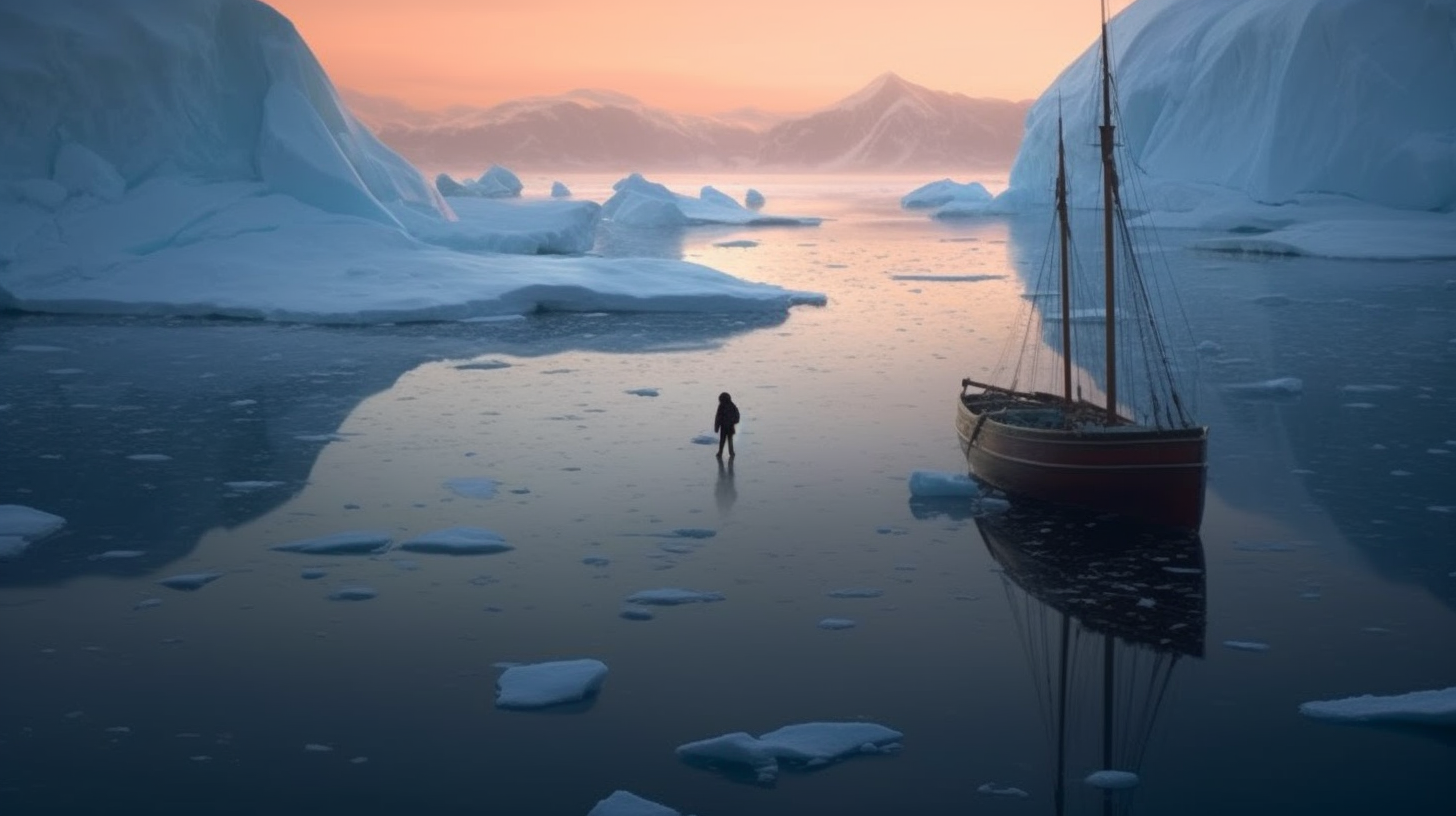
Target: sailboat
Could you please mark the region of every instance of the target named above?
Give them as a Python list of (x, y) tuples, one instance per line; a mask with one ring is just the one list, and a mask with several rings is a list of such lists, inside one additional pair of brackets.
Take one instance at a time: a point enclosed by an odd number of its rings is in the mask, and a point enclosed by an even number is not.
[[(1041, 351), (1042, 338), (1024, 335), (1017, 364), (1001, 384), (962, 379), (955, 426), (971, 472), (981, 480), (1010, 494), (1113, 513), (1177, 528), (1198, 529), (1203, 513), (1208, 429), (1195, 421), (1177, 385), (1176, 372), (1127, 222), (1117, 166), (1107, 19), (1104, 5), (1100, 44), (1102, 223), (1102, 309), (1073, 309), (1074, 280), (1071, 223), (1064, 143), (1059, 120), (1055, 204), (1058, 265), (1057, 290), (1052, 298), (1028, 297), (1027, 318), (1054, 330), (1061, 362), (1060, 383), (1040, 389), (1020, 385), (1026, 357)], [(1074, 359), (1099, 342), (1103, 346), (1101, 401), (1083, 396), (1083, 385), (1074, 386)], [(1101, 322), (1104, 331), (1073, 346), (1073, 323), (1084, 325), (1089, 318)], [(1127, 378), (1127, 392), (1118, 387)]]
[(1203, 658), (1206, 626), (1205, 572), (1202, 546), (1197, 532), (1125, 521), (1097, 522), (1082, 513), (1042, 512), (1013, 509), (1010, 513), (977, 518), (977, 526), (990, 553), (1002, 569), (1003, 584), (1033, 675), (1033, 683), (1053, 752), (1052, 809), (1056, 816), (1079, 812), (1130, 813), (1135, 790), (1098, 788), (1083, 783), (1091, 774), (1110, 770), (1123, 780), (1136, 780), (1151, 733), (1172, 685), (1175, 667), (1186, 658)]

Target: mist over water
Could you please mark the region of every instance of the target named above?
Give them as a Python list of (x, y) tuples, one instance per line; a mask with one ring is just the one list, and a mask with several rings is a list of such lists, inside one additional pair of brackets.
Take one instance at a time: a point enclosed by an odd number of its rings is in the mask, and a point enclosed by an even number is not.
[[(761, 189), (771, 212), (829, 218), (819, 228), (601, 230), (598, 253), (684, 258), (749, 279), (828, 294), (828, 305), (772, 316), (542, 314), (505, 322), (352, 328), (0, 315), (0, 501), (64, 515), (67, 526), (0, 566), (0, 797), (9, 813), (581, 813), (619, 787), (690, 813), (1052, 812), (1052, 757), (1017, 594), (963, 507), (909, 501), (912, 470), (964, 471), (951, 420), (961, 377), (988, 375), (1011, 333), (1046, 231), (1037, 219), (939, 223), (897, 205), (923, 177), (653, 177), (678, 191)], [(1197, 402), (1211, 430), (1208, 508), (1202, 530), (1207, 624), (1203, 657), (1180, 661), (1148, 734), (1140, 787), (1118, 804), (1142, 813), (1444, 813), (1452, 806), (1450, 738), (1439, 730), (1336, 727), (1298, 716), (1301, 701), (1448, 687), (1456, 675), (1456, 381), (1456, 266), (1215, 255), (1176, 249), (1187, 235), (1163, 235), (1194, 339), (1219, 346), (1200, 360)], [(674, 746), (736, 730), (760, 734), (790, 723), (864, 719), (904, 732), (904, 749), (752, 785), (678, 761)], [(511, 712), (493, 707), (497, 664), (580, 657), (600, 658), (611, 670), (597, 699), (563, 711)], [(456, 525), (492, 529), (515, 549), (490, 556), (318, 556), (270, 550), (276, 544), (353, 530), (386, 530), (397, 540)], [(618, 617), (626, 595), (665, 586), (723, 593), (725, 601), (663, 609), (645, 622)], [(728, 390), (743, 412), (735, 459), (721, 465), (695, 437), (711, 433), (717, 393)], [(1277, 398), (1230, 386), (1297, 376), (1303, 393)], [(614, 177), (564, 177), (578, 198), (604, 199)], [(192, 593), (157, 585), (165, 577), (205, 571), (223, 576)], [(462, 477), (496, 481), (494, 496), (474, 499), (445, 485)], [(365, 585), (378, 593), (364, 602), (328, 600), (330, 593)], [(1028, 800), (988, 798), (985, 782), (1025, 789)], [(544, 195), (554, 177), (526, 175), (527, 193)], [(879, 597), (829, 597), (844, 588), (880, 588)], [(714, 530), (710, 539), (672, 537), (681, 528)], [(1266, 652), (1229, 649), (1224, 641), (1266, 643)], [(856, 621), (843, 631), (818, 628), (829, 617)]]

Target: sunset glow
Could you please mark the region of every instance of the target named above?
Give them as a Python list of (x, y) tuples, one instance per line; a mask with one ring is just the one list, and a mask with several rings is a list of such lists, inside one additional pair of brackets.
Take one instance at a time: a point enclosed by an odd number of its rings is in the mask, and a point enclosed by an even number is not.
[[(773, 111), (801, 111), (823, 106), (857, 90), (878, 75), (890, 70), (917, 84), (976, 97), (1032, 99), (1095, 38), (1100, 6), (1092, 0), (951, 1), (947, 0), (745, 0), (727, 5), (667, 0), (631, 0), (610, 4), (562, 0), (413, 0), (270, 0), (299, 30), (337, 85), (431, 109), (457, 104), (488, 105), (523, 96), (556, 94), (582, 87), (611, 89), (632, 95), (649, 104), (687, 112), (712, 113), (750, 106)], [(1113, 13), (1128, 5), (1127, 0), (1113, 0)]]

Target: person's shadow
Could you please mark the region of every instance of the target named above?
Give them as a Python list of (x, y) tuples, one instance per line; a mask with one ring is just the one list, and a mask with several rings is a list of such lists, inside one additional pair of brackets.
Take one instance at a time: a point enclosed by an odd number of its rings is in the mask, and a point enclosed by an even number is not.
[(732, 457), (726, 461), (720, 458), (717, 462), (718, 468), (718, 477), (715, 487), (715, 498), (720, 515), (726, 516), (731, 510), (737, 498), (736, 488), (734, 482), (734, 461)]

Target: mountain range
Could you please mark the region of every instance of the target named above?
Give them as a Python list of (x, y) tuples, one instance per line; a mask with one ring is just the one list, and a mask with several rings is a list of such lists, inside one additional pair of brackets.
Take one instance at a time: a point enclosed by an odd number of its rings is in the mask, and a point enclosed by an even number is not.
[(630, 96), (606, 90), (578, 90), (559, 95), (512, 100), (489, 108), (458, 106), (440, 111), (420, 111), (393, 99), (342, 90), (347, 106), (386, 143), (417, 165), (434, 169), (472, 169), (497, 164), (525, 170), (599, 169), (610, 170), (754, 169), (842, 171), (957, 171), (1009, 167), (1016, 154), (1030, 102), (979, 98), (928, 89), (887, 72), (845, 99), (808, 114), (774, 114), (748, 108), (713, 116), (685, 114), (652, 107)]

